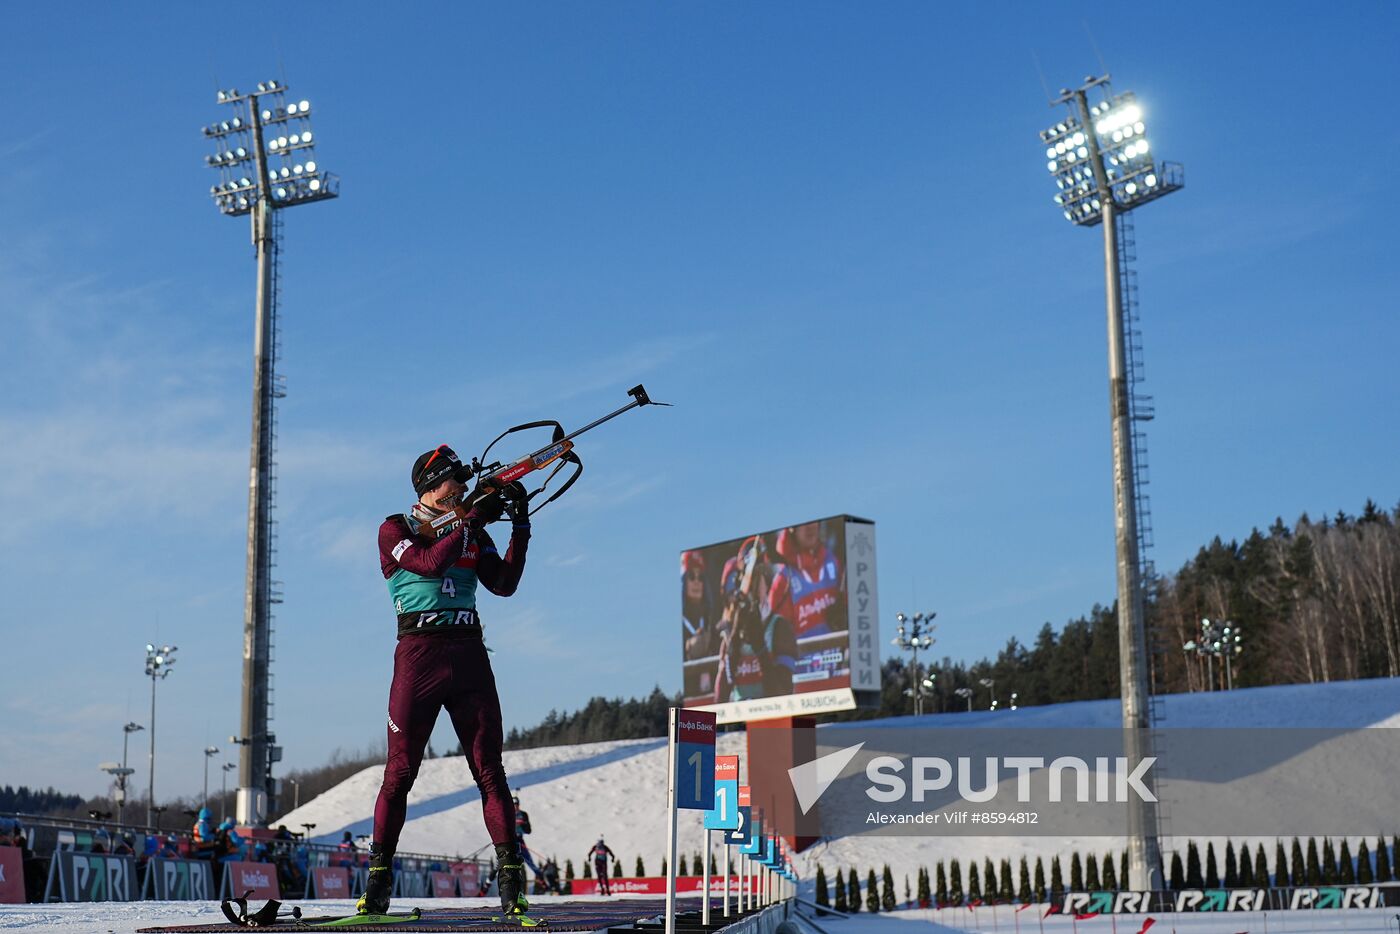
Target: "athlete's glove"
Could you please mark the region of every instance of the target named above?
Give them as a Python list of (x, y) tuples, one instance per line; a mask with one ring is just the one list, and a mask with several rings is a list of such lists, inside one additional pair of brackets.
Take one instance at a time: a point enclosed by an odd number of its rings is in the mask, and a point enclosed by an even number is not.
[(747, 644), (756, 649), (761, 648), (764, 642), (764, 623), (759, 606), (754, 600), (745, 594), (736, 594), (733, 615), (735, 634), (741, 644)]
[(505, 501), (505, 511), (515, 524), (529, 524), (529, 500), (528, 493), (522, 483), (518, 480), (512, 482), (502, 489), (501, 494)]
[(505, 507), (504, 501), (500, 491), (493, 488), (478, 486), (465, 497), (462, 504), (465, 509), (474, 514), (474, 518), (485, 525), (497, 521), (501, 516)]

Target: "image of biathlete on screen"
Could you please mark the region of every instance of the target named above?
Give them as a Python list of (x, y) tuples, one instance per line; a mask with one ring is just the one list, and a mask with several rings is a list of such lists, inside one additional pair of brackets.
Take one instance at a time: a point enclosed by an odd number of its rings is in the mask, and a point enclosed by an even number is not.
[(845, 571), (840, 557), (844, 552), (844, 526), (839, 520), (815, 521), (682, 553), (681, 559), (685, 693), (687, 702), (714, 704), (849, 686), (849, 658)]

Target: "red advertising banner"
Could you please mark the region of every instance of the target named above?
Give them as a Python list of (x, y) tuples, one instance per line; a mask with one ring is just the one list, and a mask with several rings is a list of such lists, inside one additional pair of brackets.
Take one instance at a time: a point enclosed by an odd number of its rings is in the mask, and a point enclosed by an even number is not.
[(738, 781), (739, 761), (739, 756), (716, 756), (715, 781)]
[(751, 807), (751, 793), (749, 785), (740, 785), (738, 791), (738, 807)]
[[(614, 894), (666, 894), (666, 877), (625, 877), (609, 879), (610, 891)], [(676, 893), (681, 894), (702, 892), (703, 876), (683, 876), (676, 879)], [(576, 878), (571, 881), (571, 893), (575, 895), (598, 895), (598, 880), (591, 878)], [(725, 879), (721, 876), (711, 876), (711, 893), (721, 890)], [(739, 891), (739, 880), (737, 876), (730, 876), (731, 891)], [(747, 880), (751, 891), (757, 891), (756, 879), (752, 876)]]
[[(434, 871), (430, 872), (432, 896), (440, 898), (445, 897), (456, 897), (458, 893), (458, 876), (451, 872), (444, 872)], [(471, 893), (475, 895), (475, 888)]]
[(449, 866), (451, 872), (459, 878), (460, 891), (464, 897), (470, 897), (478, 895), (480, 888), (480, 869), (477, 863), (454, 863)]
[(678, 715), (678, 731), (677, 742), (713, 746), (715, 742), (716, 722), (716, 714), (708, 711), (681, 709)]
[(23, 853), (18, 847), (0, 846), (0, 903), (19, 904), (25, 903), (26, 899), (23, 877)]
[(314, 898), (351, 898), (350, 877), (350, 869), (343, 867), (313, 867), (312, 872), (313, 878)]
[(223, 890), (227, 893), (224, 897), (240, 897), (251, 890), (252, 896), (263, 899), (282, 899), (274, 865), (269, 863), (234, 861), (225, 864), (225, 873)]

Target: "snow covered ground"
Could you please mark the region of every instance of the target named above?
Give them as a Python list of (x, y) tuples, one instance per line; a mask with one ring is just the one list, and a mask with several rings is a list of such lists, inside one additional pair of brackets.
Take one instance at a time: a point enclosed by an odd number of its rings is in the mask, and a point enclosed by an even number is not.
[[(1396, 909), (1213, 914), (1160, 914), (1145, 916), (1104, 916), (1078, 921), (1066, 916), (1043, 917), (1043, 905), (1017, 913), (1013, 907), (1002, 906), (994, 908), (901, 911), (875, 918), (867, 917), (828, 925), (825, 918), (820, 921), (827, 934), (904, 934), (950, 932), (999, 932), (1003, 934), (1072, 934), (1137, 934), (1147, 916), (1155, 921), (1150, 934), (1321, 934), (1335, 932), (1351, 934), (1396, 934)], [(916, 928), (900, 928), (888, 924), (893, 921), (920, 922)]]
[[(658, 738), (506, 752), (505, 768), (532, 821), (531, 849), (538, 855), (554, 855), (562, 866), (568, 857), (580, 873), (585, 855), (600, 834), (622, 861), (623, 873), (632, 874), (639, 854), (648, 873), (658, 873), (665, 843), (665, 740)], [(1296, 685), (1165, 696), (1163, 727), (1400, 727), (1400, 678), (1313, 685)], [(831, 874), (838, 868), (857, 867), (863, 880), (868, 869), (890, 864), (902, 897), (904, 875), (913, 882), (918, 868), (949, 858), (1002, 861), (1060, 854), (1120, 852), (1122, 839), (1095, 837), (911, 837), (863, 836), (825, 840), (799, 855), (799, 871), (810, 881), (819, 862)], [(470, 853), (489, 844), (482, 823), (479, 795), (462, 759), (426, 760), (410, 797), (408, 817), (401, 843), (402, 850), (454, 855)], [(1120, 725), (1118, 701), (1106, 700), (1004, 710), (901, 718), (897, 724), (943, 729), (977, 727), (1030, 728), (1113, 728)], [(281, 819), (291, 827), (314, 821), (321, 841), (338, 842), (343, 830), (368, 834), (382, 769), (377, 767), (361, 772)], [(703, 846), (700, 812), (681, 812), (679, 836), (682, 853), (693, 854)], [(1377, 834), (1400, 832), (1400, 818), (1385, 826), (1386, 818), (1400, 812), (1397, 799), (1378, 803)], [(724, 733), (719, 736), (719, 754), (744, 754), (744, 733)], [(821, 731), (853, 729), (895, 721), (823, 725)], [(1273, 840), (1250, 838), (1251, 847), (1262, 841), (1272, 861)]]
[[(1002, 934), (1137, 934), (1143, 921), (1142, 917), (1106, 916), (1078, 921), (1062, 916), (1041, 919), (1042, 912), (1033, 907), (1019, 913), (1008, 907), (973, 910), (959, 909), (901, 911), (879, 916), (857, 915), (849, 919), (821, 918), (819, 934), (942, 934), (946, 932), (998, 932)], [(218, 905), (211, 902), (137, 902), (35, 906), (0, 906), (0, 932), (42, 931), (54, 934), (132, 934), (140, 927), (207, 923), (223, 921)], [(1397, 931), (1395, 910), (1370, 910), (1261, 913), (1155, 915), (1151, 934), (1374, 934)], [(487, 907), (490, 901), (481, 899), (425, 899), (420, 907)], [(353, 903), (345, 899), (313, 902), (316, 910), (331, 913), (353, 910)], [(546, 910), (550, 898), (539, 898), (540, 906)]]
[[(113, 902), (93, 904), (0, 905), (0, 931), (43, 931), (58, 934), (92, 934), (99, 932), (130, 934), (140, 928), (165, 925), (193, 925), (211, 923), (227, 923), (217, 901)], [(414, 901), (410, 900), (395, 901), (394, 911), (416, 906), (427, 910), (433, 908), (466, 908), (499, 909), (499, 902), (492, 898), (431, 898)], [(295, 902), (309, 915), (352, 914), (355, 910), (354, 900), (327, 899)], [(532, 901), (544, 909), (550, 902), (562, 900), (557, 896), (533, 896)], [(569, 901), (591, 901), (597, 898), (574, 896)]]
[[(530, 843), (536, 854), (571, 859), (580, 873), (587, 849), (603, 834), (630, 876), (640, 854), (649, 873), (658, 873), (665, 843), (665, 740), (657, 738), (506, 752), (505, 767), (533, 823)], [(1400, 678), (1319, 685), (1300, 685), (1165, 697), (1164, 727), (1400, 727)], [(1021, 856), (1120, 851), (1123, 841), (1114, 838), (878, 837), (826, 839), (798, 856), (808, 894), (815, 868), (857, 867), (863, 880), (867, 869), (891, 865), (901, 897), (905, 875), (913, 882), (918, 868), (950, 858), (1017, 862)], [(462, 759), (426, 760), (411, 794), (402, 850), (464, 856), (487, 846), (479, 796)], [(826, 934), (919, 934), (930, 931), (1083, 932), (1087, 934), (1135, 934), (1142, 919), (1108, 916), (1082, 921), (998, 908), (898, 912), (887, 916), (860, 915), (848, 920), (821, 919)], [(194, 924), (223, 917), (214, 903), (109, 903), (94, 905), (0, 906), (0, 931), (125, 932), (153, 924)], [(1233, 934), (1237, 932), (1399, 932), (1395, 909), (1370, 911), (1158, 916), (1154, 933)], [(1120, 725), (1117, 701), (1096, 701), (998, 711), (931, 715), (897, 722), (943, 729), (976, 727), (1055, 728), (1112, 728)], [(344, 830), (368, 834), (382, 768), (369, 768), (278, 820), (292, 827), (314, 821), (322, 841), (337, 842)], [(703, 841), (700, 812), (681, 812), (680, 839), (683, 853), (697, 853)], [(719, 754), (744, 754), (745, 738), (741, 732), (720, 735)], [(489, 900), (427, 900), (423, 907), (488, 905)], [(856, 729), (883, 721), (831, 725), (821, 730)], [(1400, 816), (1392, 826), (1376, 826), (1376, 834), (1400, 832)], [(334, 912), (352, 903), (327, 901), (315, 904)], [(1383, 809), (1400, 815), (1400, 794)], [(1272, 860), (1273, 840), (1261, 841)]]

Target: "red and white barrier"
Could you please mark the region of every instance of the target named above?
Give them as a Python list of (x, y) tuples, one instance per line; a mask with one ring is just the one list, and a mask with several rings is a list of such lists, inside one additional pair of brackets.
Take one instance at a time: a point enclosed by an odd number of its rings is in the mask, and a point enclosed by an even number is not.
[(311, 871), (310, 888), (306, 897), (318, 899), (331, 898), (347, 899), (352, 897), (350, 881), (350, 869), (343, 867), (313, 867)]
[(224, 871), (221, 887), (220, 898), (239, 897), (251, 890), (253, 897), (264, 899), (282, 899), (275, 865), (267, 863), (232, 861), (224, 864)]
[(23, 853), (18, 847), (4, 846), (0, 848), (0, 903), (21, 904), (27, 902), (23, 876)]
[[(622, 877), (609, 879), (610, 891), (614, 894), (665, 894), (667, 877)], [(677, 876), (675, 892), (680, 893), (700, 893), (703, 889), (704, 876)], [(593, 878), (576, 878), (571, 881), (571, 894), (594, 895), (599, 894), (598, 880)], [(711, 876), (711, 888), (723, 885), (725, 879), (721, 876)], [(732, 890), (739, 890), (740, 881), (737, 876), (731, 876), (730, 883)], [(749, 877), (751, 891), (757, 891), (756, 879)]]

